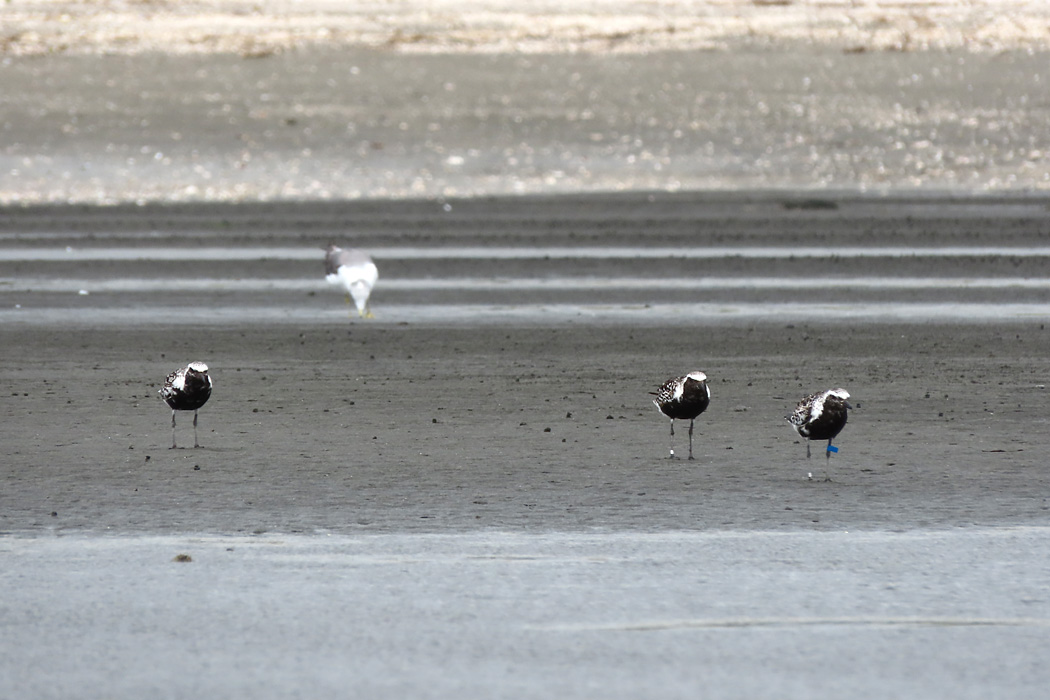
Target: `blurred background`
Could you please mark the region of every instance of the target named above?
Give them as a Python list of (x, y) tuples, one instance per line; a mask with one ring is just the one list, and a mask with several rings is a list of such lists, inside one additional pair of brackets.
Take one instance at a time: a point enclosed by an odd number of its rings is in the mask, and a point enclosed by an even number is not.
[(1050, 4), (1017, 0), (850, 0), (813, 2), (806, 0), (572, 0), (559, 2), (453, 1), (102, 1), (6, 0), (0, 8), (0, 203), (91, 203), (342, 199), (642, 190), (809, 189), (870, 191), (1045, 191), (1050, 189)]

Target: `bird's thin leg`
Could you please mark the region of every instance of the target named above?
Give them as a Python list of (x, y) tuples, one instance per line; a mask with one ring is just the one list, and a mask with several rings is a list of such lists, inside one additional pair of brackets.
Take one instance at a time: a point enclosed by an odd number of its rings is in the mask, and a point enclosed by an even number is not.
[(806, 441), (807, 451), (807, 459), (811, 458), (810, 441), (807, 437)]
[(673, 417), (670, 421), (670, 454), (669, 459), (675, 459), (674, 448), (674, 421)]
[(194, 446), (195, 448), (199, 447), (197, 435), (198, 412), (195, 408), (194, 413), (194, 418), (193, 422), (195, 443)]
[(829, 439), (828, 444), (828, 448), (826, 451), (826, 456), (825, 477), (824, 481), (830, 482), (831, 480), (829, 473), (830, 456), (831, 452), (832, 439)]
[(176, 417), (176, 413), (175, 409), (172, 409), (172, 445), (171, 449), (176, 449), (175, 435)]
[(693, 426), (695, 420), (691, 419), (688, 433), (689, 437), (689, 449), (688, 460), (694, 460), (692, 447), (693, 445)]

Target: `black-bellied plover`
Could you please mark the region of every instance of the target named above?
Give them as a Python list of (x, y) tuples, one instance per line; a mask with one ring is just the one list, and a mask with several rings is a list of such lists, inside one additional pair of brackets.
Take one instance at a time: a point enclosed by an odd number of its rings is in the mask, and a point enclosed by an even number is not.
[(694, 419), (706, 410), (710, 402), (710, 391), (707, 381), (707, 377), (702, 371), (693, 371), (683, 376), (671, 379), (664, 383), (657, 392), (652, 392), (656, 397), (653, 402), (661, 412), (670, 419), (670, 458), (674, 459), (674, 419), (690, 419), (689, 434), (689, 452), (688, 459), (694, 459), (692, 447)]
[(194, 447), (199, 447), (197, 436), (198, 411), (210, 398), (213, 385), (208, 372), (208, 366), (202, 362), (192, 362), (185, 367), (175, 370), (169, 374), (159, 392), (162, 398), (172, 410), (172, 449), (176, 449), (175, 431), (177, 411), (194, 411)]
[[(838, 388), (812, 394), (802, 399), (788, 419), (798, 434), (806, 440), (807, 458), (811, 457), (810, 440), (828, 440), (828, 447), (826, 451), (826, 466), (830, 458), (830, 453), (838, 450), (832, 446), (833, 439), (841, 432), (847, 421), (847, 410), (852, 408), (848, 401), (850, 395), (845, 389)], [(830, 480), (826, 472), (824, 480)]]

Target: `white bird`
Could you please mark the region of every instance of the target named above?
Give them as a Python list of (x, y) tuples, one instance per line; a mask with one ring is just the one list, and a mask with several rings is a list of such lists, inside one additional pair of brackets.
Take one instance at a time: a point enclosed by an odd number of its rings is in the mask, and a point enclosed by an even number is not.
[(172, 410), (172, 449), (176, 448), (175, 436), (176, 410), (191, 410), (195, 413), (193, 421), (195, 442), (194, 447), (199, 447), (197, 436), (198, 409), (204, 405), (210, 397), (213, 385), (208, 372), (208, 366), (202, 362), (192, 362), (185, 367), (175, 370), (169, 374), (159, 392), (162, 398)]
[(334, 245), (328, 245), (324, 261), (326, 278), (329, 283), (342, 285), (346, 289), (348, 305), (352, 298), (360, 316), (364, 318), (372, 318), (373, 315), (368, 306), (369, 297), (378, 278), (378, 270), (371, 257), (363, 251), (355, 249), (344, 250)]

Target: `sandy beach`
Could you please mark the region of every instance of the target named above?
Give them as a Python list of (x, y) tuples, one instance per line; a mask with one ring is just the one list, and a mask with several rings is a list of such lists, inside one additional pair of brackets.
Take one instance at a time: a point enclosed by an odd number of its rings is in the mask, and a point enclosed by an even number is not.
[(975, 0), (962, 7), (932, 2), (779, 3), (732, 1), (677, 3), (535, 3), (525, 9), (505, 3), (277, 3), (207, 2), (90, 3), (18, 2), (0, 8), (7, 40), (0, 44), (0, 135), (0, 203), (234, 202), (448, 197), (578, 192), (755, 190), (942, 191), (981, 193), (1048, 190), (1050, 112), (1043, 98), (1050, 47), (1050, 11), (1041, 3)]

